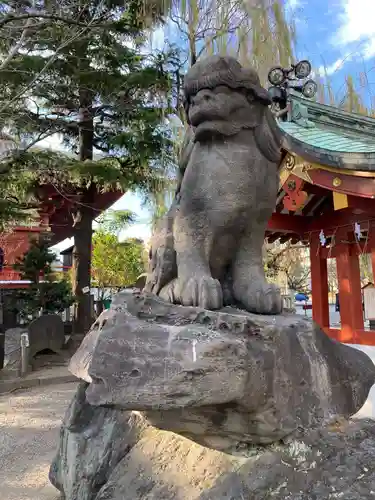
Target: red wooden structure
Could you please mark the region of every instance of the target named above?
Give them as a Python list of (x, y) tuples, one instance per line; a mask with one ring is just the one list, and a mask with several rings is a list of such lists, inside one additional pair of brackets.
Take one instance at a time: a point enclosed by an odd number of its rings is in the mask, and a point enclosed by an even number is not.
[[(76, 201), (76, 197), (63, 194), (59, 192), (52, 186), (44, 186), (43, 191), (41, 205), (39, 212), (39, 220), (36, 220), (33, 225), (16, 227), (11, 232), (0, 234), (0, 247), (4, 253), (4, 265), (2, 271), (0, 271), (0, 289), (10, 289), (27, 287), (29, 283), (21, 281), (18, 273), (13, 270), (13, 265), (17, 260), (21, 256), (26, 252), (32, 239), (38, 239), (40, 232), (51, 232), (51, 246), (63, 240), (72, 236), (72, 223), (71, 208)], [(99, 193), (95, 198), (95, 202), (92, 207), (93, 218), (96, 218), (100, 213), (108, 208), (120, 198), (123, 193), (116, 191), (111, 191), (104, 193)]]
[[(360, 344), (375, 345), (375, 331), (365, 331), (364, 326), (359, 258), (361, 253), (371, 253), (374, 276), (375, 272), (375, 120), (363, 117), (312, 102), (297, 96), (293, 96), (291, 109), (286, 120), (278, 122), (283, 135), (283, 160), (280, 170), (280, 190), (275, 211), (268, 225), (266, 236), (270, 242), (278, 239), (282, 242), (304, 242), (310, 249), (313, 318), (332, 337), (343, 342)], [(339, 291), (341, 326), (340, 330), (330, 328), (329, 316), (327, 258), (336, 258)]]

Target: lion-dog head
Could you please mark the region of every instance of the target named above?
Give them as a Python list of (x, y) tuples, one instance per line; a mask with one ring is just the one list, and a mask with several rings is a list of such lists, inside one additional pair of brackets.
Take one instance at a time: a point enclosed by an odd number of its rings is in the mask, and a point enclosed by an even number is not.
[(272, 103), (269, 94), (261, 85), (258, 75), (254, 69), (242, 67), (240, 63), (232, 57), (214, 55), (200, 60), (188, 71), (184, 81), (184, 102), (188, 123), (194, 129), (194, 142), (202, 142), (224, 136), (234, 136), (244, 129), (252, 130), (259, 148), (265, 157), (271, 161), (276, 162), (280, 160), (280, 133), (268, 106)]

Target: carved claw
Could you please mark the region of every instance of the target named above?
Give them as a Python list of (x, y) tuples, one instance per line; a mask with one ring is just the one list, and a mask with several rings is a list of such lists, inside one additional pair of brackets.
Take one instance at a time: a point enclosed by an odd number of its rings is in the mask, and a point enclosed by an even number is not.
[(279, 314), (282, 312), (283, 306), (282, 298), (278, 287), (272, 284), (265, 283), (262, 285), (254, 286), (254, 283), (249, 287), (248, 292), (241, 297), (241, 301), (244, 306), (249, 312), (268, 315), (275, 314)]
[(201, 277), (192, 277), (183, 282), (179, 281), (179, 295), (181, 304), (187, 306), (196, 306), (211, 310), (219, 309), (223, 307), (223, 294), (220, 282), (212, 277), (206, 276)]

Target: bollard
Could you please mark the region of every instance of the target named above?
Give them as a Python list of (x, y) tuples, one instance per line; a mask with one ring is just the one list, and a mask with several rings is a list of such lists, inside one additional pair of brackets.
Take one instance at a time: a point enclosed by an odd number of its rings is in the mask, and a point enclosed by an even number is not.
[(27, 332), (21, 334), (21, 376), (25, 376), (27, 374), (28, 370), (28, 366), (29, 348), (29, 337)]

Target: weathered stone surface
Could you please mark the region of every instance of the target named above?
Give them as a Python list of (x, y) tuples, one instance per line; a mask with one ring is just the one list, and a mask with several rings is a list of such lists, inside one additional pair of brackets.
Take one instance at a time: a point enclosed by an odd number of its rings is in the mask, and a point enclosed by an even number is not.
[(21, 356), (21, 349), (20, 345), (21, 339), (21, 333), (27, 332), (27, 328), (19, 327), (15, 327), (17, 328), (12, 328), (5, 331), (4, 354), (4, 369), (11, 372), (20, 370)]
[(143, 427), (147, 426), (143, 419), (134, 413), (117, 411), (109, 408), (93, 408), (86, 401), (85, 394), (87, 383), (81, 382), (64, 418), (60, 436), (58, 452), (51, 466), (49, 477), (52, 484), (58, 489), (63, 492), (67, 500), (92, 500), (101, 488), (108, 480), (109, 474), (137, 441), (142, 431)]
[(63, 347), (65, 342), (64, 325), (61, 317), (56, 314), (45, 314), (35, 319), (28, 325), (28, 329), (30, 345), (30, 356), (32, 357), (39, 352), (46, 349), (49, 349), (54, 352), (58, 353)]
[(329, 427), (307, 433), (299, 439), (287, 438), (282, 442), (266, 446), (244, 446), (227, 454), (201, 446), (173, 433), (159, 430), (148, 425), (144, 418), (135, 412), (125, 412), (111, 408), (91, 407), (85, 399), (86, 384), (82, 383), (64, 419), (61, 431), (59, 451), (51, 467), (50, 480), (63, 493), (65, 500), (262, 500), (274, 498), (278, 500), (293, 500), (330, 499), (361, 500), (373, 498), (375, 490), (375, 421), (335, 422)]
[(34, 356), (39, 352), (48, 349), (56, 353), (60, 352), (64, 345), (65, 339), (63, 322), (60, 316), (53, 314), (50, 314), (41, 316), (34, 320), (27, 326), (9, 329), (5, 333), (5, 355), (4, 366), (7, 371), (19, 371), (21, 362), (21, 352), (20, 341), (22, 332), (28, 332), (30, 346), (28, 352), (30, 366), (33, 362)]
[[(339, 422), (335, 425), (309, 433), (300, 440), (289, 440), (283, 445), (268, 449), (245, 462), (238, 470), (221, 478), (215, 486), (200, 495), (199, 500), (239, 500), (243, 499), (262, 500), (274, 498), (280, 500), (303, 500), (324, 499), (367, 500), (375, 497), (375, 421), (360, 421), (354, 422)], [(121, 500), (119, 496), (112, 500)], [(107, 496), (107, 500), (113, 499)]]
[(282, 302), (279, 289), (265, 280), (262, 258), (262, 248), (266, 226), (275, 206), (278, 188), (278, 168), (281, 158), (281, 138), (280, 131), (268, 106), (271, 102), (269, 94), (261, 85), (257, 74), (252, 68), (244, 68), (232, 57), (215, 55), (200, 60), (189, 70), (184, 79), (185, 108), (189, 127), (185, 139), (180, 160), (180, 179), (173, 204), (161, 222), (151, 242), (149, 273), (145, 290), (159, 295), (170, 302), (219, 310), (223, 305), (239, 304), (248, 311), (264, 314), (276, 314), (281, 312)]
[(245, 443), (271, 443), (305, 428), (317, 427), (338, 416), (348, 417), (356, 413), (365, 402), (369, 391), (375, 380), (375, 366), (365, 354), (330, 339), (312, 322), (295, 315), (263, 316), (229, 308), (214, 312), (192, 307), (175, 306), (156, 297), (129, 292), (124, 292), (117, 295), (110, 310), (97, 323), (73, 358), (70, 368), (73, 373), (91, 383), (87, 391), (88, 402), (94, 405), (112, 405), (121, 409), (142, 411), (153, 425), (188, 437), (203, 445), (223, 450)]
[(69, 368), (72, 373), (79, 378), (87, 382), (92, 382), (91, 376), (88, 373), (88, 369), (91, 363), (94, 351), (102, 329), (108, 319), (113, 316), (113, 310), (104, 310), (97, 319), (92, 326), (89, 333), (84, 337), (77, 352), (75, 354), (71, 359)]

